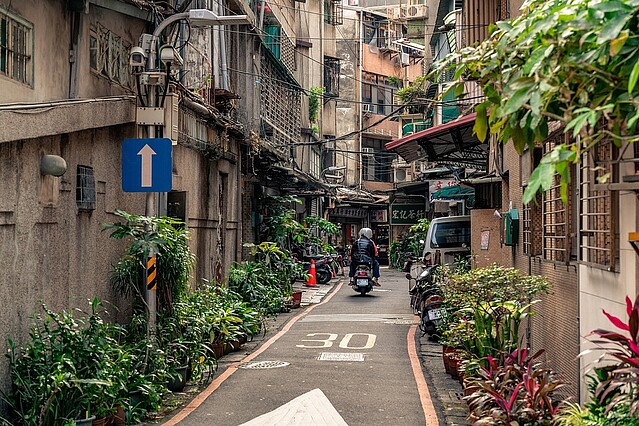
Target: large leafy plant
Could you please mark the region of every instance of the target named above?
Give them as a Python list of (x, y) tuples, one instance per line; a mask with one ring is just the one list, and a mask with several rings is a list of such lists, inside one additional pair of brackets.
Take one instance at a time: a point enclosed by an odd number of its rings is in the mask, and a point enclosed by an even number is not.
[(142, 276), (147, 258), (152, 250), (157, 256), (157, 269), (158, 305), (161, 311), (169, 314), (172, 310), (172, 303), (187, 292), (190, 275), (195, 262), (195, 257), (188, 245), (190, 235), (183, 222), (169, 217), (152, 217), (131, 214), (116, 208), (115, 214), (124, 220), (105, 225), (102, 232), (109, 231), (110, 237), (119, 240), (129, 238), (131, 242), (126, 253), (113, 267), (109, 279), (116, 292), (127, 297), (134, 296), (137, 303), (144, 304), (143, 280)]
[(602, 329), (596, 329), (591, 333), (598, 337), (593, 339), (593, 343), (600, 345), (600, 349), (604, 351), (603, 360), (607, 361), (607, 374), (603, 377), (599, 377), (598, 384), (594, 392), (595, 397), (601, 402), (606, 402), (606, 410), (612, 410), (619, 404), (628, 406), (630, 415), (639, 417), (639, 295), (633, 303), (630, 298), (626, 296), (626, 312), (629, 318), (625, 321), (603, 310), (604, 314), (613, 325), (624, 333)]
[(514, 350), (502, 363), (492, 357), (487, 357), (488, 365), (479, 367), (478, 376), (471, 386), (472, 394), (466, 397), (470, 410), (479, 419), (473, 424), (478, 425), (549, 425), (562, 407), (562, 402), (555, 399), (555, 392), (565, 385), (552, 370), (543, 367), (537, 360), (543, 354), (542, 350), (531, 356), (527, 349)]
[(545, 157), (530, 178), (524, 197), (524, 203), (531, 201), (538, 190), (547, 190), (553, 183), (553, 174), (558, 173), (561, 178), (562, 198), (566, 201), (570, 164), (581, 160), (581, 155), (605, 138), (610, 138), (617, 144), (637, 141), (639, 117), (638, 99), (639, 93), (639, 32), (637, 24), (639, 5), (637, 0), (612, 1), (566, 0), (527, 0), (522, 8), (522, 14), (516, 19), (498, 22), (490, 27), (490, 36), (480, 44), (454, 52), (434, 67), (436, 75), (454, 69), (458, 83), (452, 88), (458, 96), (464, 93), (464, 80), (476, 80), (483, 90), (487, 99), (476, 107), (477, 116), (474, 131), (483, 142), (491, 132), (503, 144), (511, 140), (518, 152), (548, 137), (551, 120), (563, 124), (565, 132), (573, 136), (571, 142), (559, 144)]

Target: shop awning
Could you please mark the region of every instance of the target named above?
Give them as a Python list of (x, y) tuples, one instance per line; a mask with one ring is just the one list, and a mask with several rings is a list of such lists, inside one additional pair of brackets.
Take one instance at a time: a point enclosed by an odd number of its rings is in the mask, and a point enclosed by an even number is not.
[(445, 187), (441, 189), (434, 192), (431, 196), (432, 199), (462, 199), (476, 195), (475, 194), (475, 190), (472, 188), (464, 188), (459, 185), (452, 185), (454, 186)]
[(471, 167), (480, 170), (485, 170), (487, 166), (488, 145), (481, 142), (473, 133), (476, 114), (472, 113), (447, 123), (423, 130), (388, 143), (385, 146), (388, 151), (397, 153), (408, 162), (424, 159), (428, 161), (443, 164), (450, 164)]

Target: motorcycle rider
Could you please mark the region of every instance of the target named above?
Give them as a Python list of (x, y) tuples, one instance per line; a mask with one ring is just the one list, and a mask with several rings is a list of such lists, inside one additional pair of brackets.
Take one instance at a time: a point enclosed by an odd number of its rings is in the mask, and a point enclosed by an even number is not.
[(356, 266), (363, 264), (367, 264), (373, 268), (373, 280), (376, 286), (381, 286), (378, 281), (380, 276), (379, 263), (377, 260), (377, 248), (375, 244), (372, 240), (372, 230), (369, 228), (362, 228), (359, 232), (359, 239), (352, 244), (350, 255), (351, 259), (349, 272), (350, 284), (352, 284)]

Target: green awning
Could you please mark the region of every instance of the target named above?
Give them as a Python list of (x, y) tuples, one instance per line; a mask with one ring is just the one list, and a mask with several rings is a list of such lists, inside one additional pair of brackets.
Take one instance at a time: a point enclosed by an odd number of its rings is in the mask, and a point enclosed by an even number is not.
[(431, 196), (432, 199), (466, 199), (470, 197), (474, 197), (476, 191), (472, 188), (463, 188), (459, 185), (452, 186), (448, 186), (434, 192)]

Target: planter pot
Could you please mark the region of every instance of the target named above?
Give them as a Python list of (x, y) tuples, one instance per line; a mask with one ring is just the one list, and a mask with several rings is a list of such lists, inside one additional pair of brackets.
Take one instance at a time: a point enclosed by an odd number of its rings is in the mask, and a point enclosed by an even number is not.
[(300, 291), (296, 291), (291, 294), (291, 295), (293, 302), (292, 308), (294, 308), (295, 309), (300, 307), (301, 305), (302, 293), (304, 292)]
[(231, 343), (227, 342), (226, 341), (223, 345), (223, 355), (227, 355), (232, 351), (232, 347)]
[(187, 379), (187, 366), (182, 366), (184, 367), (180, 367), (176, 370), (177, 376), (173, 378), (167, 383), (167, 387), (170, 391), (175, 392), (181, 392), (186, 385)]
[(125, 413), (124, 408), (120, 405), (118, 405), (115, 413), (109, 414), (106, 419), (106, 426), (125, 426)]
[(92, 417), (84, 419), (78, 419), (74, 420), (76, 426), (91, 426), (93, 421), (94, 419), (95, 421), (95, 416), (92, 416)]
[(239, 341), (241, 340), (235, 340), (231, 342), (230, 343), (232, 347), (232, 351), (238, 351), (241, 349), (242, 343)]
[(98, 419), (94, 419), (91, 424), (93, 426), (105, 426), (106, 422), (106, 417), (102, 417)]
[(131, 407), (132, 408), (133, 408), (137, 407), (143, 403), (143, 395), (141, 391), (137, 390), (129, 393), (129, 403)]
[(217, 359), (221, 358), (224, 354), (224, 343), (220, 342), (221, 343), (216, 343), (213, 347), (213, 351), (215, 355), (216, 359)]

